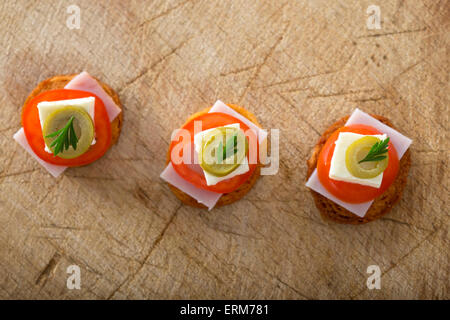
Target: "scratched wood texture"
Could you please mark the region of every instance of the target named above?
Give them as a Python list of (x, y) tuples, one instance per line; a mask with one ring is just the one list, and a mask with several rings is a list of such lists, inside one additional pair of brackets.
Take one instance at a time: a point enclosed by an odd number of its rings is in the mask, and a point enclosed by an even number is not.
[[(207, 0), (135, 1), (78, 1), (1, 1), (0, 10), (0, 298), (59, 299), (263, 298), (284, 299), (360, 298), (379, 299), (404, 298), (449, 299), (449, 121), (449, 39), (450, 5), (448, 1), (215, 1)], [(322, 221), (304, 184), (307, 158), (320, 133), (335, 120), (352, 112), (355, 108), (389, 117), (400, 130), (415, 141), (411, 147), (413, 163), (405, 193), (400, 203), (384, 218), (363, 226), (338, 225)], [(217, 99), (242, 105), (255, 113), (265, 127), (281, 129), (279, 174), (262, 177), (248, 195), (238, 203), (209, 212), (181, 205), (160, 177), (171, 133), (188, 115), (213, 104)], [(124, 126), (119, 142), (102, 159), (87, 167), (69, 170), (56, 180), (50, 176), (11, 139), (19, 128), (21, 104), (36, 84), (47, 77), (87, 70), (116, 89), (124, 105)], [(366, 8), (372, 4), (381, 6), (381, 30), (366, 29)], [(377, 264), (382, 271), (381, 290), (367, 290), (367, 266)], [(66, 289), (67, 267), (74, 264), (81, 267), (81, 290)], [(66, 25), (67, 7), (75, 3), (81, 8), (81, 29), (70, 30)]]

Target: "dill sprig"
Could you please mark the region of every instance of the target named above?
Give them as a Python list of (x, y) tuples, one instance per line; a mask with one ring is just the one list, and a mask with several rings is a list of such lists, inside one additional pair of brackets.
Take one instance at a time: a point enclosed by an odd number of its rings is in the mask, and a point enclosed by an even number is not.
[(380, 161), (388, 157), (384, 154), (388, 152), (388, 147), (389, 137), (386, 138), (386, 139), (376, 142), (371, 148), (369, 152), (364, 159), (360, 160), (358, 163), (373, 161)]
[(237, 151), (237, 133), (234, 133), (232, 137), (229, 138), (226, 142), (225, 146), (224, 147), (222, 141), (219, 142), (219, 145), (217, 151), (218, 163), (220, 164), (225, 159), (229, 156), (234, 155)]
[(51, 143), (50, 147), (55, 147), (53, 152), (55, 156), (64, 150), (68, 150), (69, 146), (72, 146), (74, 150), (76, 150), (78, 141), (73, 125), (74, 116), (71, 116), (66, 125), (62, 128), (46, 136), (48, 138), (56, 137), (55, 140)]

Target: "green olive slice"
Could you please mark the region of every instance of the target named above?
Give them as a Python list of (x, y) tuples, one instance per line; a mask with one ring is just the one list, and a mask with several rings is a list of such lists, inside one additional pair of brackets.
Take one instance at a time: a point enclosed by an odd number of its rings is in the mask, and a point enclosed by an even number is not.
[(84, 109), (73, 106), (65, 106), (65, 107), (54, 111), (45, 120), (43, 127), (43, 134), (45, 143), (50, 150), (54, 153), (54, 147), (50, 147), (52, 143), (57, 137), (46, 137), (48, 136), (66, 126), (66, 125), (72, 116), (74, 117), (73, 126), (78, 142), (75, 150), (71, 145), (67, 150), (63, 149), (57, 156), (66, 159), (72, 159), (78, 157), (86, 152), (90, 147), (94, 138), (94, 124), (89, 114)]
[(227, 175), (234, 171), (243, 161), (248, 151), (248, 143), (244, 133), (240, 129), (231, 127), (220, 127), (212, 130), (203, 136), (201, 147), (199, 154), (199, 162), (202, 169), (210, 174), (218, 177), (222, 177)]
[(377, 161), (369, 161), (360, 163), (358, 162), (365, 158), (374, 144), (380, 141), (377, 137), (371, 136), (366, 136), (355, 141), (347, 148), (345, 162), (346, 160), (346, 166), (349, 172), (354, 176), (358, 178), (365, 179), (370, 179), (378, 176), (387, 168), (389, 159), (387, 154), (383, 160)]

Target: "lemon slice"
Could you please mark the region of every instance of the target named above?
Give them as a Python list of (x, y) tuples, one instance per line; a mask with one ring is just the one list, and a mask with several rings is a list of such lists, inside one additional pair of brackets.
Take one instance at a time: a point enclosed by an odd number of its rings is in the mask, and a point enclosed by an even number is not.
[(57, 137), (46, 137), (49, 135), (65, 127), (71, 117), (74, 117), (73, 122), (73, 126), (78, 142), (75, 150), (71, 145), (67, 150), (63, 149), (57, 156), (61, 158), (68, 159), (75, 158), (85, 153), (91, 145), (94, 138), (94, 124), (89, 114), (84, 110), (78, 107), (70, 106), (66, 106), (53, 112), (46, 118), (43, 127), (43, 134), (45, 143), (50, 150), (54, 153), (54, 147), (50, 147), (52, 143)]
[(382, 173), (387, 167), (389, 159), (387, 154), (383, 160), (377, 161), (369, 161), (360, 163), (358, 162), (365, 158), (374, 144), (381, 140), (377, 138), (372, 136), (366, 136), (355, 141), (347, 148), (346, 153), (346, 166), (348, 171), (354, 176), (358, 178), (365, 179), (370, 179), (375, 177)]
[(229, 127), (219, 127), (210, 131), (203, 136), (202, 141), (201, 148), (199, 152), (199, 163), (203, 170), (214, 176), (221, 177), (228, 175), (238, 167), (243, 161), (247, 153), (248, 147), (248, 143), (244, 134), (240, 129)]

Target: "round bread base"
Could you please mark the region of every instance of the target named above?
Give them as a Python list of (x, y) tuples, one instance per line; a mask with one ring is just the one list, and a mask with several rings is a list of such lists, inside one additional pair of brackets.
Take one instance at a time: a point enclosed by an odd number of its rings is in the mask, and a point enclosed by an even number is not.
[[(36, 86), (27, 98), (24, 104), (24, 106), (32, 99), (39, 94), (43, 92), (58, 89), (63, 89), (65, 85), (73, 79), (77, 74), (71, 75), (60, 75), (52, 77), (43, 81)], [(123, 122), (123, 111), (111, 122), (111, 145), (117, 143), (121, 130)], [(105, 91), (122, 110), (123, 110), (118, 94), (110, 87), (106, 84), (95, 78)]]
[[(222, 195), (214, 207), (219, 207), (230, 204), (240, 199), (246, 195), (257, 181), (260, 175), (260, 169), (261, 165), (259, 163), (251, 177), (237, 189), (235, 191), (228, 193)], [(195, 207), (202, 208), (208, 208), (187, 194), (175, 187), (169, 184), (170, 189), (176, 196), (180, 200), (185, 204)], [(258, 126), (261, 127), (256, 118), (252, 113), (241, 107), (236, 105), (228, 104), (228, 106), (232, 108), (251, 121)], [(199, 116), (208, 113), (210, 107), (196, 113), (189, 117), (186, 123)], [(170, 163), (170, 153), (168, 151), (166, 164)]]
[[(329, 199), (314, 191), (310, 190), (313, 196), (316, 206), (319, 210), (322, 218), (339, 223), (350, 224), (363, 224), (377, 219), (389, 212), (392, 208), (400, 199), (406, 184), (407, 178), (411, 164), (411, 158), (409, 148), (401, 159), (398, 174), (393, 184), (381, 195), (375, 199), (364, 217), (360, 217), (352, 213)], [(344, 126), (349, 117), (347, 116), (340, 119), (328, 128), (322, 135), (313, 150), (312, 156), (307, 162), (307, 180), (316, 168), (320, 152), (328, 139), (334, 131)], [(395, 128), (387, 118), (376, 115), (370, 115), (383, 123), (393, 128)]]

